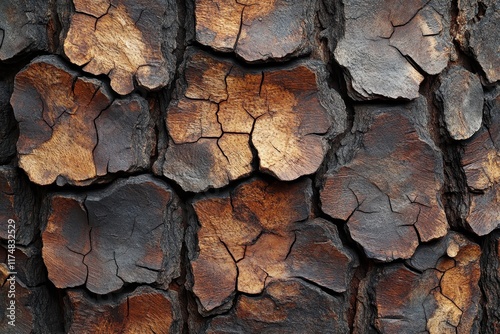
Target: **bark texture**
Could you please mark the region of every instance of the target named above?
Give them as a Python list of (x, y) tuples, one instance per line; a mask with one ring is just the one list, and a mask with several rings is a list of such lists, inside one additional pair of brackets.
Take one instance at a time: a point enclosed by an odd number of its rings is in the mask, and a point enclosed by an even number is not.
[(51, 197), (48, 204), (47, 225), (42, 233), (43, 249), (43, 258), (48, 270), (49, 279), (59, 288), (64, 288), (85, 285), (92, 293), (105, 294), (118, 290), (126, 283), (156, 283), (168, 285), (172, 279), (180, 274), (180, 251), (183, 233), (181, 214), (177, 197), (166, 184), (145, 175), (117, 181), (111, 186), (101, 191), (91, 192), (81, 196), (58, 194)]
[(163, 174), (179, 183), (184, 190), (197, 192), (222, 187), (237, 179), (250, 175), (255, 169), (252, 163), (256, 158), (259, 162), (259, 169), (281, 180), (289, 181), (316, 172), (327, 152), (327, 140), (344, 131), (346, 120), (345, 106), (338, 93), (327, 87), (325, 70), (320, 63), (311, 61), (297, 63), (293, 66), (258, 71), (246, 70), (234, 62), (215, 58), (205, 53), (188, 51), (188, 56), (185, 62), (184, 79), (178, 82), (177, 99), (172, 102), (167, 112), (166, 124), (170, 139), (163, 168)]
[(388, 106), (364, 106), (355, 108), (356, 116), (353, 127), (353, 131), (344, 138), (347, 145), (340, 150), (341, 155), (334, 158), (326, 174), (324, 185), (321, 191), (321, 201), (323, 211), (334, 218), (346, 221), (350, 236), (362, 246), (368, 257), (383, 261), (390, 261), (401, 258), (405, 259), (411, 256), (420, 242), (426, 242), (446, 235), (448, 225), (440, 196), (444, 179), (441, 153), (432, 141), (428, 132), (426, 103), (424, 98), (419, 98), (414, 102), (396, 107)]
[(357, 333), (500, 334), (500, 4), (498, 0), (372, 0), (0, 0), (0, 333), (34, 334), (83, 333), (218, 333)]
[(176, 47), (176, 39), (178, 27), (177, 14), (177, 4), (171, 0), (145, 1), (121, 1), (101, 0), (95, 1), (73, 0), (75, 11), (71, 17), (71, 22), (64, 43), (64, 52), (71, 62), (82, 67), (84, 71), (97, 75), (102, 74), (108, 75), (112, 89), (118, 93), (124, 95), (131, 93), (134, 89), (134, 78), (139, 86), (153, 90), (161, 88), (169, 84), (172, 79), (175, 68), (175, 59), (172, 54)]
[[(368, 273), (364, 283), (365, 287), (363, 299), (374, 304), (376, 308), (374, 326), (379, 332), (392, 333), (403, 332), (420, 333), (424, 332), (433, 333), (467, 333), (478, 332), (478, 305), (481, 295), (478, 283), (480, 275), (480, 258), (481, 252), (479, 246), (471, 242), (461, 235), (451, 231), (448, 236), (435, 243), (419, 247), (412, 258), (405, 262), (374, 269)], [(356, 328), (355, 332), (362, 333), (368, 332), (370, 324), (361, 316), (355, 320)]]

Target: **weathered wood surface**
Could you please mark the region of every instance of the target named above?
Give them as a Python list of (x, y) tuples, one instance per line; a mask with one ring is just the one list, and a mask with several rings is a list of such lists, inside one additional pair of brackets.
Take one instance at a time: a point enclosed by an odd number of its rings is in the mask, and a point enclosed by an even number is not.
[(154, 147), (154, 135), (146, 100), (136, 95), (121, 99), (114, 99), (104, 84), (98, 80), (84, 77), (72, 70), (58, 58), (53, 56), (42, 56), (32, 62), (16, 76), (15, 87), (11, 100), (16, 118), (19, 123), (20, 135), (17, 145), (19, 164), (34, 183), (45, 185), (55, 182), (62, 185), (66, 183), (80, 185), (90, 184), (100, 176), (119, 171), (134, 172), (148, 167), (150, 163), (150, 156)]
[(368, 257), (383, 261), (390, 261), (401, 258), (405, 259), (411, 257), (420, 242), (425, 242), (444, 236), (449, 228), (440, 197), (444, 179), (441, 153), (432, 141), (427, 130), (427, 113), (425, 99), (421, 98), (415, 102), (397, 107), (385, 106), (374, 107), (370, 106), (356, 107), (356, 117), (352, 132), (344, 140), (346, 144), (331, 161), (329, 169), (326, 174), (321, 192), (321, 206), (323, 211), (332, 217), (346, 221), (350, 235), (361, 246)]
[(97, 75), (104, 74), (109, 76), (112, 89), (122, 95), (130, 94), (134, 89), (134, 78), (139, 86), (153, 90), (166, 86), (173, 78), (176, 60), (173, 53), (176, 47), (176, 41), (178, 26), (176, 1), (168, 0), (137, 1), (127, 0), (100, 0), (92, 2), (81, 0), (72, 0), (76, 11), (71, 18), (71, 24), (64, 43), (64, 51), (72, 63), (83, 67), (84, 71)]
[[(10, 60), (18, 56), (29, 54), (30, 52), (45, 51), (49, 51), (48, 36), (48, 31), (54, 27), (49, 26), (50, 16), (49, 1), (37, 0), (30, 1), (28, 0), (5, 0), (0, 3), (0, 62)], [(51, 21), (50, 24), (55, 24)]]
[[(241, 185), (232, 192), (221, 196), (201, 198), (193, 203), (199, 226), (195, 238), (198, 242), (198, 247), (189, 249), (194, 283), (192, 289), (198, 300), (200, 312), (207, 313), (230, 306), (236, 292), (251, 294), (259, 294), (272, 282), (276, 280), (297, 277), (342, 294), (347, 290), (349, 280), (356, 262), (354, 253), (343, 246), (335, 226), (322, 219), (307, 220), (310, 214), (311, 182), (307, 179), (290, 185), (278, 182), (269, 183), (263, 180), (255, 179)], [(306, 254), (316, 254), (312, 258)]]
[(329, 294), (324, 292), (320, 288), (298, 279), (277, 280), (270, 283), (262, 294), (254, 296), (240, 295), (233, 309), (229, 314), (217, 316), (212, 319), (204, 333), (232, 333), (236, 332), (245, 333), (343, 333), (348, 332), (346, 312), (342, 297)]
[[(478, 320), (480, 315), (479, 304), (481, 293), (479, 286), (481, 249), (478, 245), (470, 241), (462, 235), (452, 232), (438, 242), (419, 247), (412, 258), (403, 263), (391, 264), (375, 268), (366, 277), (358, 299), (366, 302), (358, 304), (358, 315), (355, 321), (355, 333), (367, 333), (372, 325), (381, 333), (472, 333), (478, 331)], [(373, 322), (366, 321), (370, 316), (361, 316), (364, 312), (373, 312)], [(369, 303), (373, 303), (375, 307), (371, 308)]]
[(470, 138), (481, 126), (482, 122), (484, 99), (483, 89), (481, 85), (479, 77), (461, 67), (452, 67), (449, 71), (443, 74), (440, 79), (441, 83), (436, 95), (442, 106), (446, 126), (448, 131), (452, 137), (457, 140), (462, 140)]
[[(500, 334), (500, 163), (499, 0), (362, 1), (358, 0), (93, 0), (0, 0), (0, 333), (333, 333), (409, 333)], [(16, 327), (9, 326), (7, 315), (9, 263), (16, 272)], [(8, 219), (16, 221), (15, 251), (8, 243)]]
[(63, 288), (85, 285), (87, 289), (98, 294), (105, 294), (119, 290), (127, 283), (146, 283), (169, 284), (171, 280), (180, 274), (180, 251), (183, 233), (182, 216), (177, 197), (169, 186), (148, 176), (140, 176), (117, 181), (109, 187), (101, 191), (90, 192), (84, 196), (78, 196), (67, 194), (54, 194), (47, 205), (47, 225), (43, 232), (43, 258), (48, 270), (49, 278), (56, 287)]
[(66, 324), (66, 332), (74, 334), (81, 333), (118, 333), (122, 334), (149, 333), (165, 333), (178, 334), (182, 333), (183, 323), (183, 315), (179, 306), (179, 295), (174, 291), (167, 291), (157, 290), (150, 287), (139, 287), (132, 292), (122, 295), (116, 300), (96, 300), (83, 290), (72, 290), (68, 292), (65, 303), (71, 312)]
[[(63, 331), (59, 316), (61, 311), (61, 306), (58, 304), (57, 299), (49, 289), (47, 283), (46, 272), (41, 255), (41, 242), (37, 242), (27, 247), (21, 246), (17, 246), (13, 253), (9, 252), (7, 247), (0, 246), (0, 292), (2, 295), (2, 302), (0, 306), (0, 312), (2, 316), (0, 320), (0, 328), (3, 333), (20, 334), (38, 332), (46, 333)], [(15, 312), (16, 326), (14, 327), (7, 323), (14, 318), (6, 316), (11, 314), (9, 308), (11, 300), (15, 300)], [(8, 266), (8, 256), (15, 256), (15, 276), (10, 275), (11, 271)], [(9, 294), (14, 291), (15, 298), (9, 298)], [(11, 289), (11, 282), (15, 282), (15, 290)]]
[(500, 80), (500, 69), (498, 65), (500, 61), (500, 55), (498, 51), (500, 47), (500, 40), (497, 38), (499, 34), (500, 12), (500, 8), (497, 1), (493, 0), (485, 0), (483, 1), (458, 1), (458, 8), (457, 27), (456, 29), (455, 38), (459, 43), (463, 50), (469, 53), (476, 59), (484, 73), (486, 81), (493, 83)]
[(470, 203), (469, 212), (466, 219), (469, 226), (476, 234), (483, 236), (500, 227), (500, 96), (497, 96), (495, 100), (489, 100), (488, 111), (489, 124), (484, 126), (469, 140), (465, 143), (465, 147), (462, 159), (462, 165), (465, 172), (468, 187), (470, 191), (469, 197)]
[(225, 186), (231, 181), (247, 176), (255, 170), (251, 162), (255, 159), (252, 148), (256, 151), (259, 161), (259, 169), (280, 179), (288, 181), (316, 172), (327, 152), (327, 139), (342, 132), (345, 127), (346, 117), (344, 104), (337, 93), (327, 87), (324, 67), (315, 62), (305, 62), (289, 67), (259, 71), (246, 70), (233, 62), (216, 58), (202, 52), (190, 52), (185, 62), (184, 79), (178, 82), (177, 99), (172, 102), (167, 111), (166, 125), (171, 139), (165, 155), (163, 174), (177, 182), (185, 190), (194, 192)]
[(218, 51), (233, 52), (247, 62), (251, 63), (272, 60), (282, 61), (311, 52), (310, 45), (313, 37), (314, 13), (314, 1), (308, 0), (275, 0), (269, 1), (195, 0), (196, 39), (199, 43), (209, 46)]
[[(445, 0), (417, 1), (406, 3), (389, 0), (381, 0), (365, 2), (356, 0), (343, 1), (343, 15), (345, 22), (345, 33), (335, 49), (335, 58), (344, 69), (350, 97), (359, 100), (389, 98), (416, 99), (419, 95), (419, 86), (426, 73), (433, 75), (438, 74), (446, 67), (452, 46), (449, 33), (450, 23), (450, 2)], [(412, 62), (416, 63), (418, 67), (413, 66)]]

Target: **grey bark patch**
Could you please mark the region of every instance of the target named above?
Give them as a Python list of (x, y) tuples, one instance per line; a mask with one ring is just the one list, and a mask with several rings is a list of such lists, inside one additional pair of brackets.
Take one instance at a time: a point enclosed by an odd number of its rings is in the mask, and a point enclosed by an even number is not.
[(481, 127), (483, 112), (484, 96), (482, 87), (479, 78), (475, 75), (461, 67), (452, 67), (449, 71), (443, 74), (440, 78), (441, 84), (437, 93), (437, 96), (441, 103), (444, 114), (444, 118), (447, 129), (451, 136), (457, 140), (462, 140), (470, 138)]

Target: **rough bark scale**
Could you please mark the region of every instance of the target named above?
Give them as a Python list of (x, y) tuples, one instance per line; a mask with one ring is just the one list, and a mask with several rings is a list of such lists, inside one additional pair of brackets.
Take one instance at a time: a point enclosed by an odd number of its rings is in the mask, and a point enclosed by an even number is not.
[(383, 261), (390, 261), (400, 258), (405, 259), (411, 257), (419, 243), (442, 237), (447, 233), (448, 225), (440, 196), (444, 179), (441, 153), (432, 140), (428, 132), (427, 110), (424, 98), (420, 98), (414, 102), (396, 107), (388, 106), (362, 106), (355, 108), (356, 116), (352, 132), (344, 140), (348, 145), (340, 151), (340, 158), (333, 159), (327, 172), (321, 194), (321, 204), (323, 211), (332, 217), (346, 221), (350, 236), (362, 246), (368, 257)]
[(32, 62), (16, 76), (14, 91), (11, 100), (20, 129), (20, 137), (17, 144), (19, 163), (33, 182), (42, 185), (50, 184), (56, 181), (60, 185), (67, 183), (79, 185), (89, 184), (101, 176), (120, 171), (133, 172), (148, 167), (154, 144), (153, 130), (146, 102), (143, 98), (135, 95), (122, 99), (113, 99), (111, 93), (101, 81), (80, 76), (56, 56), (42, 56)]
[(73, 0), (75, 11), (71, 18), (71, 24), (64, 43), (64, 51), (72, 63), (83, 67), (84, 71), (97, 75), (104, 74), (109, 75), (112, 89), (118, 93), (124, 95), (131, 93), (134, 89), (134, 78), (139, 86), (149, 89), (155, 90), (168, 85), (173, 78), (176, 59), (172, 53), (175, 49), (178, 26), (177, 17), (177, 5), (175, 1), (169, 0), (137, 1), (123, 0), (118, 1), (100, 0), (93, 2), (81, 0)]
[[(166, 125), (171, 139), (165, 155), (163, 174), (177, 182), (185, 191), (204, 191), (210, 188), (220, 188), (232, 181), (249, 175), (254, 169), (252, 161), (259, 158), (259, 169), (287, 182), (317, 171), (327, 151), (327, 140), (345, 130), (346, 117), (344, 104), (338, 94), (327, 86), (324, 66), (315, 62), (303, 62), (277, 69), (267, 69), (260, 71), (246, 70), (234, 62), (215, 58), (205, 53), (190, 51), (185, 61), (184, 78), (178, 82), (177, 99), (172, 102), (167, 111)], [(253, 156), (252, 147), (256, 151), (257, 157)]]
[[(335, 50), (335, 58), (344, 69), (350, 97), (357, 100), (384, 98), (414, 99), (418, 97), (419, 85), (424, 78), (423, 74), (438, 74), (446, 67), (452, 45), (449, 33), (450, 21), (450, 2), (445, 0), (399, 2), (388, 0), (369, 1), (347, 0), (343, 2), (345, 22), (345, 35), (339, 42)], [(416, 63), (418, 67), (413, 66), (412, 62)]]
[(481, 127), (484, 101), (484, 94), (479, 77), (473, 74), (461, 67), (452, 67), (448, 72), (443, 74), (440, 80), (441, 84), (436, 96), (442, 104), (445, 123), (448, 131), (453, 138), (457, 140), (462, 140), (470, 138)]
[(489, 124), (485, 124), (470, 140), (466, 142), (464, 152), (462, 159), (462, 164), (467, 180), (467, 185), (470, 191), (469, 195), (470, 205), (468, 215), (466, 219), (472, 231), (481, 236), (489, 233), (500, 226), (500, 117), (500, 96), (497, 96), (495, 100), (488, 101), (488, 112)]
[(177, 197), (169, 186), (148, 176), (139, 176), (115, 182), (112, 186), (100, 191), (90, 192), (84, 195), (54, 194), (47, 205), (47, 225), (43, 232), (43, 258), (48, 270), (49, 278), (56, 287), (63, 288), (85, 285), (90, 291), (99, 294), (105, 294), (119, 290), (125, 283), (155, 283), (168, 285), (180, 272), (180, 251), (183, 233), (181, 214)]
[[(273, 244), (284, 249), (278, 249), (272, 253), (275, 259), (269, 259), (271, 263), (283, 261), (294, 239), (286, 233), (288, 225), (294, 222), (307, 219), (310, 209), (307, 202), (311, 195), (310, 180), (280, 190), (276, 183), (272, 192), (263, 192), (271, 186), (266, 182), (258, 179), (237, 188), (235, 192), (212, 198), (202, 198), (193, 203), (200, 228), (196, 231), (197, 247), (190, 249), (190, 254), (193, 277), (193, 291), (199, 300), (200, 311), (208, 313), (232, 301), (235, 291), (241, 289), (245, 291), (258, 289), (255, 293), (261, 292), (264, 287), (267, 276), (264, 269), (252, 271), (249, 267), (246, 274), (239, 275), (239, 261), (244, 260), (249, 246), (256, 243), (263, 236), (264, 241), (268, 239), (266, 250)], [(272, 202), (274, 209), (281, 213), (275, 221), (268, 210)], [(275, 232), (267, 238), (263, 234), (264, 229)], [(244, 281), (246, 277), (253, 273), (258, 279)], [(192, 222), (192, 229), (196, 229), (196, 222)], [(263, 201), (264, 197), (268, 197), (268, 201)], [(250, 202), (245, 201), (247, 195)]]
[(174, 291), (167, 291), (157, 290), (150, 287), (139, 287), (132, 292), (122, 295), (118, 300), (97, 300), (84, 291), (80, 290), (69, 290), (64, 304), (71, 310), (70, 316), (66, 319), (66, 327), (67, 333), (122, 333), (126, 334), (139, 333), (167, 333), (178, 334), (182, 333), (183, 321), (183, 316), (179, 306), (179, 295)]
[(462, 235), (452, 232), (444, 238), (437, 242), (419, 247), (412, 258), (403, 263), (392, 264), (387, 266), (373, 268), (365, 279), (366, 289), (359, 291), (363, 295), (362, 299), (373, 303), (375, 307), (368, 312), (374, 312), (374, 323), (366, 323), (367, 316), (356, 318), (356, 328), (355, 333), (368, 333), (372, 324), (380, 333), (474, 333), (478, 332), (478, 321), (480, 314), (478, 305), (481, 297), (481, 293), (478, 283), (480, 276), (480, 265), (481, 249), (478, 245), (470, 241)]
[(7, 0), (0, 3), (0, 61), (6, 61), (11, 60), (16, 57), (38, 51), (48, 51), (49, 46), (47, 33), (50, 16), (49, 2), (40, 0), (30, 1)]
[(485, 75), (485, 79), (491, 83), (500, 80), (500, 71), (498, 64), (500, 60), (500, 56), (498, 51), (500, 46), (500, 40), (495, 37), (499, 35), (500, 11), (500, 7), (497, 1), (493, 0), (477, 1), (467, 1), (459, 0), (458, 5), (457, 30), (455, 38), (459, 43), (464, 51), (469, 52), (478, 62)]
[(347, 320), (342, 297), (328, 294), (317, 287), (301, 280), (292, 279), (284, 281), (277, 280), (271, 283), (261, 295), (254, 296), (240, 295), (232, 311), (226, 315), (217, 316), (210, 321), (205, 333), (275, 333), (343, 333), (348, 331)]
[[(203, 198), (193, 203), (200, 227), (196, 231), (197, 248), (189, 250), (193, 277), (193, 291), (199, 301), (200, 311), (204, 313), (217, 312), (230, 306), (236, 292), (259, 294), (274, 280), (297, 277), (339, 293), (346, 292), (356, 259), (352, 251), (345, 249), (340, 239), (336, 228), (323, 219), (307, 220), (310, 212), (311, 183), (309, 179), (289, 185), (278, 182), (270, 183), (257, 179), (241, 185), (231, 193), (220, 196)], [(318, 254), (311, 259), (306, 254)]]
[[(369, 1), (353, 0), (0, 0), (0, 333), (332, 333), (407, 333), (500, 334), (500, 120), (499, 49), (500, 6), (498, 0), (379, 0)], [(10, 324), (8, 304), (16, 301), (16, 328)]]
[(313, 32), (314, 1), (308, 0), (236, 1), (232, 0), (195, 0), (196, 38), (199, 43), (209, 46), (218, 51), (233, 52), (247, 62), (251, 63), (272, 60), (282, 61), (311, 52), (310, 48)]
[(166, 122), (171, 140), (165, 156), (163, 171), (164, 175), (175, 180), (186, 191), (204, 191), (210, 188), (220, 188), (232, 181), (249, 175), (254, 169), (252, 147), (256, 150), (259, 161), (259, 169), (287, 182), (317, 171), (327, 151), (327, 139), (342, 132), (345, 127), (346, 117), (344, 104), (337, 93), (327, 87), (325, 80), (325, 69), (317, 62), (305, 62), (281, 69), (258, 71), (247, 71), (235, 63), (214, 58), (204, 53), (192, 52), (185, 61), (184, 79), (179, 82), (178, 100), (173, 102), (168, 109)]

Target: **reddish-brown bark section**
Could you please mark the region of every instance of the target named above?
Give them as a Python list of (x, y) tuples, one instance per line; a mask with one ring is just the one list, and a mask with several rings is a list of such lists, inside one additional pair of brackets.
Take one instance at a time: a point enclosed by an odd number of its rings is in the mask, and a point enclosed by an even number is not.
[(287, 68), (258, 71), (248, 71), (234, 62), (218, 59), (202, 52), (190, 52), (186, 60), (184, 79), (178, 82), (177, 98), (168, 107), (166, 123), (170, 139), (166, 153), (163, 174), (179, 183), (185, 191), (204, 191), (210, 188), (220, 188), (237, 179), (247, 176), (255, 170), (252, 161), (259, 159), (259, 169), (282, 180), (290, 181), (317, 171), (327, 151), (327, 139), (343, 131), (346, 117), (344, 104), (336, 92), (326, 86), (324, 68), (316, 62), (304, 62)]
[[(348, 288), (348, 282), (356, 260), (354, 254), (343, 246), (335, 226), (320, 218), (309, 220), (310, 214), (309, 202), (312, 194), (311, 183), (308, 179), (289, 185), (281, 182), (270, 183), (256, 179), (241, 185), (232, 192), (225, 195), (200, 199), (193, 203), (200, 227), (196, 233), (198, 253), (193, 249), (190, 255), (193, 278), (193, 291), (199, 301), (200, 311), (208, 313), (231, 302), (236, 292), (251, 294), (260, 294), (272, 281), (299, 278), (339, 293), (345, 292)], [(316, 254), (312, 258), (305, 254)]]

